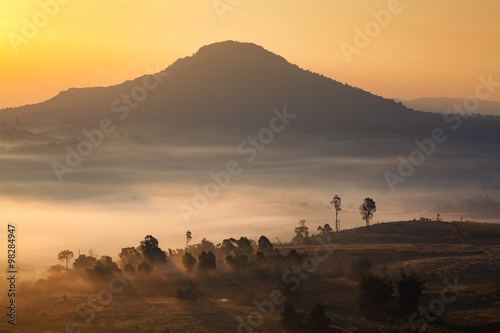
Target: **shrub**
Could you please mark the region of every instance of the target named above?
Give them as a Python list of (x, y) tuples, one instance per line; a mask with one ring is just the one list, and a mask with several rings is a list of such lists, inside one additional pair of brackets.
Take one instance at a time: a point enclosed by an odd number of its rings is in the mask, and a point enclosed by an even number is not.
[(358, 297), (357, 295), (356, 303), (361, 313), (368, 318), (376, 318), (383, 314), (387, 304), (391, 298), (394, 292), (394, 288), (391, 281), (386, 277), (382, 278), (370, 273), (367, 275), (362, 277), (359, 286)]

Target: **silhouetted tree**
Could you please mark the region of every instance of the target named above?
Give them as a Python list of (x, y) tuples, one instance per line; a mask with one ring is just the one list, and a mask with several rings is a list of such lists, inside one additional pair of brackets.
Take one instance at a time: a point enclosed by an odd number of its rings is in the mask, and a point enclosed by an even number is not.
[(199, 265), (199, 269), (200, 271), (204, 271), (215, 270), (216, 268), (216, 258), (213, 252), (209, 251), (208, 253), (203, 251), (199, 256), (198, 259)]
[(192, 239), (192, 234), (190, 230), (189, 229), (186, 233), (186, 246), (187, 248), (189, 243)]
[(144, 241), (141, 241), (140, 246), (140, 250), (144, 257), (144, 261), (145, 261), (153, 268), (155, 264), (165, 264), (167, 260), (167, 256), (165, 252), (159, 248), (158, 244), (159, 244), (157, 239), (150, 235), (146, 236)]
[(147, 275), (151, 272), (152, 268), (152, 267), (148, 262), (144, 261), (140, 263), (137, 269), (138, 272), (142, 274)]
[(359, 208), (360, 214), (362, 215), (362, 219), (366, 221), (366, 226), (370, 226), (369, 220), (373, 218), (373, 215), (376, 211), (376, 205), (373, 199), (369, 198), (365, 198), (364, 202), (362, 204)]
[(187, 271), (191, 271), (194, 267), (196, 263), (196, 260), (191, 253), (187, 252), (183, 255), (182, 260), (182, 262)]
[(274, 249), (272, 244), (267, 237), (263, 236), (261, 236), (258, 241), (258, 248), (260, 252), (267, 256), (272, 256), (274, 253)]
[(308, 243), (309, 239), (309, 233), (308, 228), (306, 225), (306, 220), (303, 219), (298, 222), (299, 226), (294, 229), (295, 234), (297, 235), (292, 239), (292, 243), (297, 245), (304, 244)]
[(297, 315), (297, 313), (295, 309), (292, 305), (288, 304), (283, 308), (283, 309), (280, 314), (281, 318), (281, 322), (284, 328), (289, 329), (287, 330), (292, 330), (296, 329), (300, 327), (301, 323)]
[(114, 270), (118, 270), (118, 265), (114, 262), (110, 256), (102, 256), (96, 263), (94, 269), (94, 271), (102, 275), (104, 275), (110, 273)]
[(74, 253), (72, 251), (68, 250), (62, 250), (58, 255), (58, 260), (63, 261), (65, 261), (66, 265), (66, 270), (68, 267), (69, 261), (74, 257)]
[(321, 232), (323, 234), (328, 234), (332, 232), (333, 230), (328, 223), (323, 226), (325, 227), (318, 226), (317, 230)]
[(228, 238), (230, 239), (225, 239), (222, 241), (220, 249), (226, 256), (230, 254), (236, 247), (236, 240), (233, 238)]
[(333, 199), (330, 203), (334, 206), (336, 214), (336, 220), (335, 218), (336, 224), (335, 223), (336, 228), (336, 232), (339, 232), (340, 230), (340, 222), (338, 218), (338, 215), (341, 210), (341, 198), (337, 195), (335, 195)]
[(96, 264), (97, 260), (96, 258), (92, 256), (88, 256), (84, 254), (80, 254), (78, 258), (73, 262), (73, 268), (78, 270), (79, 269), (83, 270), (84, 269), (90, 269), (94, 268), (95, 264)]
[(249, 256), (253, 254), (253, 249), (251, 241), (247, 238), (245, 237), (241, 237), (240, 239), (236, 241), (237, 246), (235, 250), (234, 250), (236, 255), (237, 254)]
[(310, 327), (312, 327), (318, 329), (323, 329), (327, 327), (331, 323), (331, 319), (327, 317), (325, 312), (325, 308), (323, 305), (319, 304), (315, 304), (310, 312), (305, 319), (305, 324)]
[(357, 306), (363, 315), (368, 318), (375, 318), (384, 312), (386, 306), (395, 291), (391, 281), (386, 277), (382, 278), (370, 273), (362, 277), (359, 285), (359, 289), (356, 301)]
[(351, 277), (356, 280), (367, 274), (371, 269), (372, 268), (372, 264), (371, 260), (367, 257), (362, 257), (350, 263), (351, 273)]
[(414, 271), (408, 276), (403, 270), (400, 271), (401, 279), (396, 282), (397, 294), (399, 308), (403, 310), (416, 311), (419, 297), (422, 295), (423, 290), (425, 290), (425, 282), (419, 279), (418, 275)]
[(237, 271), (242, 270), (251, 266), (251, 265), (247, 256), (245, 255), (235, 255), (234, 257), (232, 256), (227, 256), (225, 259), (226, 263), (234, 270)]
[(210, 241), (205, 238), (203, 238), (200, 243), (199, 247), (199, 251), (203, 251), (208, 252), (210, 251), (215, 252), (215, 245)]
[(134, 268), (137, 267), (142, 260), (142, 256), (141, 254), (136, 248), (132, 247), (125, 247), (127, 248), (122, 248), (120, 254), (119, 252), (119, 257), (121, 261), (121, 266), (123, 267), (127, 265), (128, 264), (132, 265)]

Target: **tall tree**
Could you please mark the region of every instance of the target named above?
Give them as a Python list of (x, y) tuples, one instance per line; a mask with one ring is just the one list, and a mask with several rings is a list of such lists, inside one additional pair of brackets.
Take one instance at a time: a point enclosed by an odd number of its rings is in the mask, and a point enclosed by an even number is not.
[(183, 255), (182, 260), (182, 262), (187, 271), (191, 271), (194, 267), (196, 263), (196, 260), (191, 253), (187, 252)]
[(251, 241), (246, 237), (240, 237), (240, 239), (236, 241), (237, 247), (235, 250), (235, 254), (239, 254), (246, 255), (248, 256), (253, 254), (253, 247)]
[(369, 221), (373, 218), (373, 216), (376, 211), (376, 205), (373, 199), (369, 198), (365, 198), (364, 202), (362, 204), (359, 208), (360, 214), (362, 215), (362, 219), (366, 221), (366, 226), (370, 225)]
[(228, 238), (230, 239), (225, 239), (222, 241), (220, 249), (226, 256), (230, 254), (236, 247), (236, 240), (233, 238)]
[(199, 269), (200, 271), (204, 271), (215, 270), (216, 268), (216, 258), (212, 251), (207, 252), (209, 253), (203, 251), (199, 256), (198, 259), (199, 265)]
[(192, 238), (192, 234), (190, 230), (189, 229), (186, 233), (186, 247), (187, 249), (188, 245)]
[(58, 255), (58, 260), (63, 261), (65, 261), (66, 265), (66, 270), (68, 267), (69, 261), (74, 257), (74, 253), (72, 251), (68, 250), (62, 250)]
[(140, 244), (140, 250), (144, 257), (144, 261), (146, 261), (152, 268), (156, 264), (165, 264), (167, 259), (167, 255), (158, 245), (159, 243), (157, 239), (150, 235), (147, 235), (144, 240)]
[(120, 254), (119, 252), (119, 257), (121, 261), (121, 267), (125, 267), (128, 263), (129, 264), (135, 268), (139, 265), (142, 260), (142, 256), (140, 252), (136, 248), (132, 247), (125, 247), (127, 248), (122, 248)]
[(260, 252), (267, 256), (269, 256), (273, 255), (274, 251), (273, 245), (272, 244), (267, 237), (263, 236), (261, 236), (258, 241), (258, 247)]
[(341, 210), (341, 198), (337, 195), (335, 195), (333, 199), (330, 203), (334, 206), (336, 214), (336, 221), (335, 225), (336, 227), (336, 232), (339, 232), (340, 230), (340, 220), (338, 219), (338, 215)]

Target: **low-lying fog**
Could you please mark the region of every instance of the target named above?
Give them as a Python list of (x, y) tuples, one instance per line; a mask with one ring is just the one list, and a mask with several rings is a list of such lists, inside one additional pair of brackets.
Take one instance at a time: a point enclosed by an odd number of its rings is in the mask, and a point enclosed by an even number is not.
[[(475, 159), (462, 147), (443, 144), (403, 182), (397, 183), (392, 192), (384, 177), (386, 171), (397, 173), (400, 155), (407, 158), (416, 146), (412, 142), (413, 138), (396, 142), (383, 139), (328, 141), (319, 137), (282, 132), (253, 157), (246, 144), (244, 153), (238, 152), (238, 146), (247, 140), (247, 136), (233, 133), (230, 141), (210, 134), (171, 135), (171, 140), (149, 142), (147, 137), (115, 138), (104, 141), (70, 173), (63, 173), (61, 183), (52, 169), (53, 160), (65, 165), (66, 143), (1, 153), (0, 158), (2, 173), (0, 177), (0, 209), (4, 223), (15, 223), (18, 227), (18, 256), (21, 266), (40, 267), (56, 264), (58, 252), (65, 249), (85, 253), (91, 248), (98, 255), (110, 255), (116, 259), (121, 247), (136, 246), (148, 233), (157, 238), (163, 250), (184, 247), (187, 228), (193, 232), (193, 243), (206, 238), (217, 244), (224, 238), (244, 235), (257, 240), (263, 233), (270, 239), (290, 240), (298, 220), (306, 219), (310, 232), (315, 233), (318, 226), (327, 223), (334, 225), (334, 211), (329, 202), (336, 193), (342, 198), (341, 228), (351, 228), (364, 225), (357, 208), (366, 196), (373, 198), (378, 206), (372, 223), (410, 219), (422, 217), (435, 218), (438, 212), (444, 220), (498, 221), (500, 210), (500, 168), (496, 157), (483, 156), (475, 149)], [(224, 171), (231, 160), (232, 175), (227, 186), (210, 186), (211, 191), (220, 193), (208, 199), (194, 193), (203, 192), (206, 184), (215, 182), (208, 173)]]

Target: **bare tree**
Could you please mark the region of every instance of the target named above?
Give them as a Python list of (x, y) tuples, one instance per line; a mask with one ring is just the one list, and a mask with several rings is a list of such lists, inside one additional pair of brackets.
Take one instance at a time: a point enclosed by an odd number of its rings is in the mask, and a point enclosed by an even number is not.
[(366, 226), (370, 226), (369, 220), (373, 218), (373, 215), (376, 211), (376, 205), (373, 199), (369, 198), (365, 198), (364, 202), (362, 204), (359, 208), (360, 214), (362, 215), (362, 219), (366, 221)]
[(74, 257), (74, 253), (72, 251), (68, 250), (62, 250), (58, 255), (58, 260), (67, 262), (66, 263), (66, 270), (68, 267), (69, 261)]
[(341, 210), (341, 198), (337, 195), (335, 195), (333, 199), (330, 203), (334, 206), (336, 213), (336, 222), (335, 224), (336, 228), (336, 232), (339, 232), (340, 230), (340, 220), (338, 219), (338, 215)]

